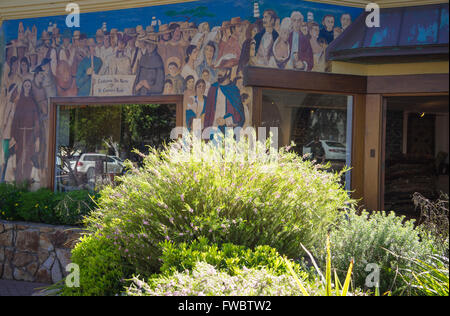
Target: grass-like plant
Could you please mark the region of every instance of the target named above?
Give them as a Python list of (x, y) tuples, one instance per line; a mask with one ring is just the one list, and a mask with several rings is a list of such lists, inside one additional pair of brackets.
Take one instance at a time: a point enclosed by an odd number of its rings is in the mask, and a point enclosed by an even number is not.
[[(330, 240), (327, 236), (326, 249), (327, 256), (326, 261), (326, 272), (324, 277), (322, 272), (318, 267), (313, 257), (308, 253), (319, 276), (320, 276), (321, 282), (322, 291), (317, 293), (322, 296), (348, 296), (351, 283), (353, 268), (353, 260), (351, 260), (349, 266), (343, 286), (335, 270), (334, 271), (334, 285), (332, 278), (332, 266), (331, 251)], [(298, 278), (297, 274), (292, 267), (290, 261), (285, 258), (284, 259), (290, 273), (295, 280), (298, 287), (304, 296), (311, 296), (303, 282)]]

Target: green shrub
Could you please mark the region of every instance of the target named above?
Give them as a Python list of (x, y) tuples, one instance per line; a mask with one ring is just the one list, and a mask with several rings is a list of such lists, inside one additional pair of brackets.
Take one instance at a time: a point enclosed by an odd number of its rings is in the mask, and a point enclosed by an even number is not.
[(94, 235), (86, 235), (82, 237), (80, 242), (76, 245), (72, 251), (72, 263), (78, 264), (80, 273), (80, 287), (63, 287), (62, 296), (109, 296), (119, 294), (123, 288), (122, 279), (127, 275), (126, 270), (122, 264), (123, 261), (117, 247), (112, 240), (105, 237), (99, 234)]
[[(339, 183), (340, 175), (325, 172), (311, 162), (305, 161), (298, 155), (281, 150), (274, 154), (278, 161), (259, 158), (255, 160), (248, 159), (249, 144), (243, 142), (237, 143), (228, 139), (228, 146), (239, 148), (234, 155), (228, 156), (213, 142), (201, 143), (202, 156), (199, 160), (181, 147), (186, 144), (180, 140), (161, 151), (151, 150), (149, 156), (144, 156), (143, 168), (138, 170), (130, 165), (131, 173), (122, 178), (119, 186), (105, 188), (101, 193), (98, 210), (91, 214), (86, 222), (92, 230), (101, 229), (105, 234), (115, 236), (122, 242), (121, 250), (139, 274), (148, 275), (159, 271), (160, 265), (158, 259), (162, 254), (160, 243), (166, 239), (178, 243), (194, 241), (202, 236), (216, 244), (231, 243), (253, 249), (259, 245), (267, 245), (290, 258), (298, 258), (303, 251), (299, 243), (309, 247), (316, 243), (323, 244), (327, 231), (336, 220), (340, 210), (351, 207), (352, 201)], [(257, 153), (266, 152), (264, 145), (259, 145)]]
[(63, 193), (55, 193), (47, 189), (41, 189), (35, 192), (26, 192), (22, 193), (16, 207), (17, 213), (23, 220), (31, 222), (37, 222), (51, 224), (58, 224), (58, 219), (54, 213), (54, 209), (57, 204), (63, 197)]
[(21, 196), (26, 190), (25, 188), (16, 186), (15, 184), (0, 183), (0, 219), (12, 221), (17, 220), (23, 220), (17, 213), (16, 208), (18, 206), (18, 202)]
[(26, 186), (18, 186), (14, 184), (1, 183), (0, 186), (0, 219), (12, 221), (25, 221), (59, 225), (77, 225), (81, 224), (83, 217), (87, 215), (95, 206), (96, 195), (91, 196), (89, 191), (76, 191), (64, 193), (53, 192), (47, 189), (41, 189), (35, 192), (30, 192)]
[(413, 220), (404, 222), (404, 217), (398, 217), (394, 213), (376, 212), (369, 216), (367, 212), (357, 215), (355, 211), (350, 211), (339, 223), (338, 228), (331, 231), (331, 238), (333, 262), (341, 276), (345, 276), (350, 260), (354, 258), (354, 280), (356, 287), (364, 288), (366, 278), (370, 272), (365, 271), (366, 266), (371, 263), (380, 266), (380, 290), (384, 292), (389, 291), (398, 292), (404, 285), (398, 271), (409, 267), (411, 262), (396, 255), (412, 258), (422, 259), (434, 252), (432, 242), (419, 230), (415, 229)]
[(78, 225), (82, 223), (83, 218), (89, 214), (95, 207), (95, 201), (96, 197), (95, 195), (91, 196), (91, 192), (84, 190), (79, 191), (74, 191), (66, 193), (60, 201), (56, 205), (54, 210), (55, 214), (58, 219), (59, 223), (66, 225)]
[[(215, 267), (218, 271), (222, 271), (232, 275), (238, 274), (244, 267), (249, 268), (264, 268), (276, 275), (288, 274), (288, 270), (282, 256), (273, 248), (266, 246), (258, 246), (254, 251), (243, 246), (239, 246), (231, 244), (223, 244), (220, 248), (217, 244), (209, 245), (207, 238), (200, 238), (199, 241), (194, 241), (189, 244), (184, 243), (176, 244), (166, 241), (162, 246), (162, 255), (160, 259), (162, 262), (161, 273), (169, 275), (178, 272), (183, 272), (186, 270), (193, 271), (197, 262), (205, 262)], [(294, 264), (295, 270), (299, 271), (301, 270), (298, 264)]]

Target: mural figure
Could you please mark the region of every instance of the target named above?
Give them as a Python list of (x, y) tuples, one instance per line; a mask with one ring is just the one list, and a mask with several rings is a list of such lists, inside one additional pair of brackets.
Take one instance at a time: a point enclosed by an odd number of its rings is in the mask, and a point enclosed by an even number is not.
[[(89, 51), (88, 55), (83, 58), (78, 66), (76, 77), (76, 81), (78, 89), (78, 96), (88, 96), (91, 94), (92, 78), (92, 74), (98, 74), (103, 64), (102, 60), (99, 57), (95, 56), (95, 48), (96, 46), (94, 40), (90, 39), (88, 43)], [(84, 50), (80, 50), (81, 53)]]
[(327, 15), (323, 18), (322, 23), (322, 29), (321, 29), (319, 37), (325, 39), (328, 45), (329, 44), (334, 40), (334, 26), (335, 20), (334, 16), (331, 15)]
[(45, 76), (44, 71), (39, 65), (34, 71), (34, 78), (32, 84), (33, 97), (38, 109), (39, 121), (39, 149), (38, 160), (41, 171), (40, 180), (43, 181), (45, 180), (47, 151), (47, 139), (46, 134), (48, 130), (48, 101), (46, 91), (43, 85), (45, 80)]
[(206, 102), (205, 112), (204, 127), (218, 127), (224, 134), (225, 130), (225, 127), (241, 127), (244, 125), (245, 119), (244, 109), (242, 103), (239, 89), (231, 81), (231, 76), (232, 70), (229, 68), (220, 67), (218, 73), (218, 82), (212, 85), (209, 91)]
[(274, 42), (276, 41), (279, 35), (275, 28), (275, 23), (278, 18), (274, 10), (267, 10), (264, 12), (263, 23), (264, 29), (255, 36), (257, 57), (259, 66), (269, 66), (269, 61), (273, 47)]
[[(168, 63), (168, 73), (166, 76), (166, 80), (170, 80), (172, 84), (173, 90), (173, 94), (183, 94), (184, 90), (184, 78), (181, 76), (180, 71), (180, 67), (181, 63), (179, 59), (176, 57), (172, 57), (167, 61)], [(163, 93), (166, 94), (168, 93)]]
[[(200, 118), (204, 127), (216, 127), (222, 130), (226, 127), (251, 126), (253, 90), (243, 84), (243, 73), (246, 66), (267, 67), (304, 71), (328, 71), (325, 51), (329, 44), (351, 25), (353, 15), (341, 8), (333, 16), (332, 10), (302, 10), (301, 6), (292, 12), (273, 10), (266, 1), (264, 15), (254, 14), (253, 4), (250, 12), (234, 11), (235, 18), (217, 19), (225, 13), (212, 11), (207, 14), (190, 16), (186, 13), (179, 15), (165, 14), (168, 20), (145, 26), (128, 24), (126, 15), (114, 23), (118, 28), (107, 29), (107, 22), (99, 22), (99, 29), (78, 29), (58, 28), (53, 22), (51, 29), (46, 18), (3, 23), (16, 23), (15, 34), (8, 35), (1, 78), (0, 97), (0, 180), (18, 181), (30, 179), (44, 184), (47, 171), (46, 154), (48, 150), (48, 99), (55, 96), (66, 97), (98, 95), (100, 90), (92, 87), (92, 77), (113, 76), (127, 82), (124, 91), (136, 95), (184, 95), (184, 122), (190, 129), (194, 118)], [(199, 6), (187, 3), (182, 6)]]
[(19, 98), (18, 86), (14, 82), (9, 88), (6, 97), (6, 105), (3, 110), (1, 118), (3, 118), (1, 125), (1, 134), (3, 138), (2, 142), (3, 158), (3, 164), (1, 169), (0, 178), (0, 183), (5, 182), (8, 168), (8, 163), (9, 159), (13, 154), (10, 143), (11, 139), (11, 134), (12, 124), (15, 112), (17, 102)]
[(182, 70), (181, 75), (185, 79), (189, 76), (193, 76), (196, 83), (199, 78), (199, 76), (197, 72), (194, 68), (195, 68), (195, 63), (199, 54), (199, 50), (197, 46), (194, 45), (190, 45), (186, 50), (186, 55), (185, 62), (186, 62)]
[(39, 137), (40, 131), (38, 106), (34, 100), (32, 88), (32, 82), (29, 80), (25, 80), (22, 85), (22, 90), (19, 99), (18, 99), (11, 128), (11, 143), (9, 147), (14, 146), (16, 158), (15, 181), (19, 183), (29, 180), (38, 180), (32, 178), (32, 174), (33, 168), (39, 168), (39, 164), (38, 155), (40, 147), (39, 144)]
[(300, 70), (311, 71), (314, 66), (314, 61), (312, 48), (309, 39), (308, 28), (306, 27), (306, 34), (302, 30), (302, 26), (305, 25), (303, 15), (299, 12), (293, 12), (291, 16), (292, 28), (293, 30), (289, 37), (289, 42), (292, 49), (291, 56), (291, 62), (292, 68), (298, 69)]
[(146, 38), (141, 40), (144, 44), (142, 52), (143, 54), (139, 61), (136, 77), (135, 86), (134, 90), (137, 95), (147, 95), (162, 94), (164, 89), (165, 73), (163, 60), (157, 51), (157, 42), (150, 38)]
[(195, 96), (192, 96), (188, 102), (186, 114), (186, 122), (188, 129), (192, 129), (192, 124), (194, 119), (202, 119), (202, 125), (203, 123), (203, 116), (205, 112), (206, 96), (205, 97), (206, 84), (204, 80), (200, 78), (197, 82), (195, 86)]

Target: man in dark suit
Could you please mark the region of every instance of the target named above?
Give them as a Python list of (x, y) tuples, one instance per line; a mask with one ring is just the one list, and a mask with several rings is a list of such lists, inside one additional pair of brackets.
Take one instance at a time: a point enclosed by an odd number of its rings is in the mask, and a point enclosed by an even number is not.
[(279, 35), (275, 29), (275, 25), (277, 18), (277, 13), (273, 10), (265, 10), (263, 17), (263, 23), (264, 29), (259, 33), (255, 36), (256, 48), (258, 64), (268, 66), (270, 58), (274, 42), (275, 42)]

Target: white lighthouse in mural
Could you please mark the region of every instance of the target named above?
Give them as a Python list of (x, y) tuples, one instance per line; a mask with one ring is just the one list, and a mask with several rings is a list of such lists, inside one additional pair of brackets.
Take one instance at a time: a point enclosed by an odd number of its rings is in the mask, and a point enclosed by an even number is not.
[(260, 18), (261, 15), (260, 14), (259, 2), (258, 1), (254, 1), (254, 7), (253, 9), (254, 13), (253, 17), (257, 19)]

